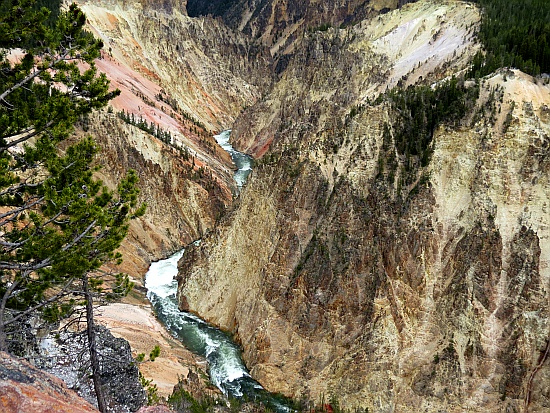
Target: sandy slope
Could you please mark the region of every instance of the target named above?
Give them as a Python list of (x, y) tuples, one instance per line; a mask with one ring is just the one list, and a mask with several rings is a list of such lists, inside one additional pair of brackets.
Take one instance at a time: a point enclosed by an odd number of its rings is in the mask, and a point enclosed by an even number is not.
[[(120, 303), (116, 303), (99, 309), (98, 321), (109, 328), (115, 337), (121, 337), (129, 341), (135, 358), (140, 352), (146, 354), (145, 361), (140, 364), (140, 370), (147, 379), (152, 379), (157, 386), (159, 395), (166, 398), (171, 394), (174, 386), (178, 381), (178, 377), (187, 378), (190, 370), (194, 370), (199, 366), (205, 366), (199, 358), (184, 348), (182, 344), (173, 338), (159, 322), (153, 314), (150, 306), (144, 305), (135, 305)], [(151, 362), (148, 355), (157, 344), (161, 348), (160, 356)]]

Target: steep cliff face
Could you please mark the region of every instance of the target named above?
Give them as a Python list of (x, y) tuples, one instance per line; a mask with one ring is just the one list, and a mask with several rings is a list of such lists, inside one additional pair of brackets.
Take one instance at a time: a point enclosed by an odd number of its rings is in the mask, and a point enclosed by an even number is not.
[(326, 30), (331, 27), (345, 27), (354, 25), (368, 17), (388, 12), (417, 0), (340, 0), (328, 2), (322, 2), (311, 0), (296, 2), (284, 0), (235, 0), (231, 1), (215, 0), (189, 0), (186, 5), (190, 16), (219, 16), (229, 26), (269, 47), (274, 58), (279, 72), (286, 66), (292, 55), (299, 47), (305, 33), (320, 30)]
[(223, 23), (212, 18), (190, 19), (185, 12), (186, 2), (137, 2), (98, 2), (90, 1), (81, 3), (90, 24), (105, 43), (105, 47), (118, 62), (123, 62), (134, 70), (154, 81), (170, 96), (173, 110), (189, 114), (208, 128), (215, 131), (230, 127), (236, 116), (247, 106), (251, 105), (261, 95), (261, 89), (271, 82), (269, 67), (272, 62), (268, 51), (227, 28)]
[(381, 92), (398, 84), (431, 84), (463, 69), (478, 47), (472, 34), (480, 18), (476, 9), (466, 3), (421, 1), (347, 28), (314, 32), (306, 37), (271, 92), (241, 116), (233, 130), (237, 145), (262, 158), (233, 213), (201, 245), (186, 252), (180, 264), (180, 304), (234, 333), (244, 346), (244, 357), (254, 376), (270, 390), (317, 400), (321, 394), (334, 394), (346, 407), (367, 407), (373, 411), (499, 411), (543, 411), (550, 406), (548, 346), (550, 331), (549, 217), (550, 87), (519, 72), (503, 72), (481, 82), (478, 101), (460, 122), (440, 125), (434, 132), (429, 161), (411, 165), (408, 157), (397, 149), (397, 131), (390, 125), (398, 114), (386, 103), (373, 101)]
[(186, 155), (176, 148), (165, 143), (146, 132), (123, 122), (113, 113), (101, 113), (88, 120), (83, 133), (94, 136), (101, 150), (98, 161), (102, 166), (98, 176), (109, 188), (114, 188), (118, 181), (131, 169), (136, 170), (140, 179), (139, 184), (140, 192), (139, 201), (147, 204), (146, 215), (131, 222), (129, 233), (120, 250), (124, 258), (123, 264), (119, 268), (138, 279), (145, 274), (151, 261), (168, 255), (201, 237), (214, 227), (216, 221), (231, 203), (235, 186), (232, 180), (232, 171), (229, 166), (211, 154), (193, 152), (196, 156)]
[(316, 28), (355, 24), (374, 12), (392, 10), (398, 6), (398, 0), (340, 0), (329, 2), (321, 2), (308, 0), (299, 2), (293, 2), (285, 0), (219, 1), (189, 0), (186, 8), (192, 16), (210, 15), (221, 16), (228, 25), (248, 35), (259, 39), (265, 44), (271, 47), (271, 51), (276, 55), (290, 52), (294, 49), (296, 40), (300, 40), (306, 30), (315, 30)]
[(343, 127), (339, 125), (352, 108), (356, 110), (382, 92), (399, 84), (404, 87), (419, 82), (427, 83), (442, 79), (465, 67), (469, 59), (480, 47), (474, 43), (474, 26), (479, 20), (479, 13), (473, 8), (453, 2), (434, 5), (429, 2), (421, 2), (396, 11), (365, 20), (347, 29), (330, 28), (325, 31), (318, 30), (307, 34), (274, 88), (255, 105), (238, 118), (233, 128), (232, 138), (240, 148), (260, 157), (275, 138), (293, 133), (299, 136), (322, 132), (328, 145), (341, 144), (342, 136), (338, 137), (334, 131)]
[[(135, 412), (147, 403), (147, 394), (140, 381), (138, 366), (133, 357), (128, 342), (120, 338), (115, 338), (107, 328), (95, 325), (95, 330), (97, 349), (99, 356), (99, 379), (104, 390), (104, 398), (109, 412), (118, 413)], [(32, 362), (44, 371), (62, 379), (68, 386), (97, 408), (97, 401), (91, 376), (83, 372), (83, 367), (90, 364), (86, 338), (71, 336), (71, 333), (61, 331), (44, 338), (40, 345), (40, 353)], [(75, 406), (79, 405), (78, 401), (74, 401)], [(54, 406), (50, 411), (56, 411)]]
[(99, 176), (111, 187), (131, 168), (136, 170), (140, 178), (141, 201), (148, 203), (144, 218), (132, 222), (129, 235), (121, 249), (124, 256), (123, 270), (138, 277), (144, 274), (151, 260), (163, 257), (206, 234), (231, 203), (236, 188), (232, 178), (233, 165), (229, 156), (215, 143), (212, 134), (229, 127), (244, 107), (252, 105), (271, 81), (270, 70), (271, 60), (267, 49), (255, 46), (243, 36), (231, 31), (221, 22), (211, 18), (191, 19), (186, 15), (186, 1), (145, 2), (83, 2), (81, 6), (87, 15), (89, 28), (105, 42), (103, 56), (96, 63), (100, 71), (107, 74), (113, 87), (121, 89), (121, 95), (112, 101), (110, 111), (82, 121), (81, 133), (94, 135), (102, 150), (100, 161), (104, 166)]

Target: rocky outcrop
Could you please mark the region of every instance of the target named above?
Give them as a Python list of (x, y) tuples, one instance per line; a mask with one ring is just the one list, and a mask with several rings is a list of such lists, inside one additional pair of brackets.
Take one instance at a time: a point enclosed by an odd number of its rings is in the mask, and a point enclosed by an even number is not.
[[(95, 330), (96, 340), (100, 366), (100, 383), (104, 390), (105, 400), (110, 412), (117, 413), (135, 412), (147, 402), (146, 393), (140, 382), (138, 366), (132, 355), (129, 343), (121, 338), (115, 338), (108, 329), (102, 326), (96, 325)], [(41, 353), (34, 358), (34, 363), (46, 371), (64, 380), (66, 384), (93, 405), (97, 404), (89, 370), (89, 351), (87, 347), (87, 341), (83, 335), (74, 332), (60, 331), (45, 338), (41, 344)]]
[(241, 116), (234, 129), (236, 144), (261, 158), (233, 213), (197, 247), (191, 248), (180, 261), (180, 307), (194, 311), (237, 336), (243, 347), (245, 360), (255, 378), (272, 391), (318, 400), (321, 394), (333, 394), (346, 407), (360, 407), (379, 412), (462, 411), (495, 412), (544, 411), (550, 407), (548, 346), (550, 322), (549, 223), (550, 185), (549, 181), (550, 86), (519, 72), (503, 72), (480, 82), (480, 97), (461, 122), (441, 125), (434, 131), (429, 162), (411, 165), (408, 157), (397, 149), (392, 120), (396, 115), (388, 104), (374, 99), (387, 88), (422, 83), (430, 85), (463, 69), (477, 48), (473, 34), (480, 14), (466, 3), (420, 1), (345, 29), (332, 28), (307, 35), (271, 92)]
[(159, 406), (149, 406), (141, 408), (138, 412), (139, 413), (173, 413), (173, 410), (172, 410), (166, 406), (162, 405), (157, 405)]
[(98, 412), (94, 407), (71, 390), (69, 390), (63, 381), (32, 366), (28, 363), (2, 352), (0, 356), (0, 407), (3, 413), (47, 413), (51, 412), (68, 413), (94, 413)]
[[(139, 365), (140, 370), (144, 377), (153, 382), (157, 389), (158, 396), (168, 399), (176, 385), (182, 380), (187, 380), (195, 374), (201, 377), (207, 377), (207, 370), (203, 360), (189, 351), (165, 329), (156, 318), (149, 306), (140, 306), (122, 303), (113, 303), (98, 310), (97, 318), (100, 323), (108, 327), (114, 336), (126, 338), (132, 349), (132, 354), (136, 357), (140, 354), (148, 355), (157, 345), (160, 349), (160, 354), (153, 362), (147, 357)], [(204, 380), (197, 380), (194, 387), (205, 388)]]

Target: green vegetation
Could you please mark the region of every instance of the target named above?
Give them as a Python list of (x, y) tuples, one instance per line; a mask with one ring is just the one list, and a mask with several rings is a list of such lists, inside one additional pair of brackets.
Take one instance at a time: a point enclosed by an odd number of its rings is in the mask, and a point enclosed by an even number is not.
[(214, 411), (214, 407), (219, 404), (223, 405), (218, 398), (205, 395), (200, 398), (196, 398), (179, 384), (174, 389), (174, 391), (168, 399), (169, 405), (177, 412), (206, 413)]
[(155, 346), (152, 351), (151, 351), (149, 356), (150, 360), (150, 361), (154, 361), (160, 354), (160, 347), (157, 345), (155, 345)]
[(214, 16), (222, 16), (238, 1), (234, 0), (211, 0), (207, 1), (197, 0), (187, 0), (187, 10), (188, 14), (192, 17), (205, 16), (210, 14)]
[(158, 393), (158, 386), (152, 382), (152, 379), (146, 379), (140, 372), (139, 375), (140, 382), (142, 386), (145, 390), (147, 395), (147, 405), (158, 405), (161, 401), (161, 397)]
[[(390, 120), (384, 124), (382, 135), (383, 142), (378, 159), (378, 170), (377, 179), (384, 181), (396, 189), (396, 193), (402, 201), (413, 197), (429, 184), (429, 175), (425, 168), (429, 164), (434, 150), (433, 137), (436, 130), (441, 124), (456, 125), (474, 108), (479, 95), (479, 83), (472, 82), (471, 86), (466, 86), (463, 80), (453, 77), (434, 86), (410, 86), (405, 89), (395, 88), (382, 95), (376, 100), (375, 105), (385, 101), (390, 103)], [(360, 108), (359, 113), (364, 109)]]
[(390, 102), (394, 114), (392, 126), (395, 143), (398, 153), (405, 156), (407, 161), (405, 167), (410, 168), (412, 158), (420, 159), (420, 166), (426, 166), (430, 159), (433, 149), (431, 144), (434, 132), (438, 125), (445, 123), (455, 123), (464, 117), (468, 109), (474, 106), (480, 91), (478, 87), (465, 88), (464, 82), (453, 77), (451, 80), (443, 82), (434, 87), (426, 86), (417, 86), (404, 89), (395, 88), (387, 93), (386, 97)]
[(164, 142), (165, 144), (169, 145), (178, 150), (183, 160), (188, 161), (192, 158), (188, 148), (182, 145), (178, 145), (174, 139), (170, 131), (163, 130), (159, 125), (152, 122), (148, 124), (141, 116), (138, 118), (133, 115), (123, 111), (117, 112), (117, 116), (126, 123), (136, 127)]
[(74, 124), (93, 110), (103, 108), (119, 91), (109, 92), (109, 82), (104, 74), (98, 74), (93, 61), (99, 56), (102, 43), (83, 30), (86, 19), (81, 10), (74, 4), (57, 16), (31, 0), (0, 0), (0, 318), (0, 350), (11, 351), (17, 348), (17, 335), (30, 317), (52, 323), (79, 312), (84, 312), (93, 380), (100, 411), (107, 411), (99, 380), (99, 364), (93, 325), (93, 306), (124, 295), (133, 287), (127, 275), (107, 272), (102, 267), (106, 262), (119, 263), (122, 256), (115, 252), (126, 235), (130, 219), (143, 214), (145, 206), (137, 205), (137, 174), (131, 171), (113, 192), (92, 176), (98, 168), (93, 165), (98, 149), (91, 138), (85, 138), (61, 150), (59, 144), (72, 134)]
[(534, 75), (550, 72), (550, 2), (546, 0), (477, 0), (483, 10), (482, 24), (479, 35), (486, 49), (486, 55), (479, 53), (473, 61), (472, 76), (480, 77), (491, 73), (501, 67), (515, 67), (527, 73)]
[(308, 32), (312, 33), (315, 32), (322, 32), (327, 31), (333, 26), (329, 23), (323, 23), (318, 26), (314, 27), (308, 27)]
[(119, 112), (118, 111), (117, 116), (126, 123), (135, 126), (144, 131), (159, 139), (165, 143), (170, 144), (172, 143), (172, 136), (170, 131), (166, 131), (160, 128), (161, 127), (153, 122), (147, 123), (148, 122), (141, 117), (137, 118), (134, 114), (127, 113), (123, 110)]
[[(180, 108), (176, 100), (172, 98), (168, 95), (162, 90), (155, 96), (159, 101), (166, 103), (176, 112), (180, 114), (183, 118), (191, 123), (200, 129), (207, 130), (206, 126), (201, 122), (196, 119), (190, 114), (184, 110)], [(200, 134), (199, 131), (196, 131), (197, 134)]]
[[(146, 379), (140, 371), (139, 374), (139, 379), (142, 386), (145, 389), (147, 397), (147, 405), (158, 405), (161, 401), (161, 397), (158, 393), (158, 389), (157, 384), (153, 383), (152, 379)], [(154, 362), (156, 358), (160, 355), (160, 346), (156, 345), (155, 346), (149, 355), (149, 361)], [(135, 358), (136, 363), (141, 363), (145, 361), (145, 353), (139, 353)]]
[(50, 12), (48, 17), (44, 23), (47, 27), (51, 28), (55, 28), (56, 23), (60, 14), (60, 0), (36, 0), (35, 6), (35, 10), (39, 10), (43, 7), (47, 8)]

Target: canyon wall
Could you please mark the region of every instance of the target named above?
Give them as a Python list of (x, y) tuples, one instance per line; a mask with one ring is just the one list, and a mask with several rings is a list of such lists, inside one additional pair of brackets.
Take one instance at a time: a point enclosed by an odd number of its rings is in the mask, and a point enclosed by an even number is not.
[[(147, 270), (151, 261), (167, 256), (204, 235), (214, 227), (216, 221), (232, 203), (232, 194), (235, 190), (231, 167), (219, 161), (213, 156), (208, 167), (198, 158), (184, 156), (180, 150), (161, 141), (150, 134), (134, 126), (122, 122), (116, 114), (101, 112), (88, 119), (81, 133), (94, 137), (100, 149), (100, 154), (98, 158), (101, 168), (97, 175), (108, 187), (114, 189), (119, 181), (132, 169), (138, 173), (140, 193), (138, 202), (148, 204), (145, 215), (131, 222), (129, 232), (120, 249), (124, 259), (119, 269), (140, 280)], [(202, 164), (203, 172), (198, 170)]]
[(253, 375), (269, 390), (313, 401), (332, 394), (343, 406), (367, 408), (373, 412), (464, 411), (491, 412), (545, 411), (550, 407), (548, 350), (550, 333), (549, 207), (550, 203), (550, 85), (516, 71), (504, 71), (465, 87), (479, 87), (479, 98), (459, 122), (439, 125), (434, 132), (428, 161), (410, 166), (409, 159), (398, 150), (392, 120), (397, 115), (387, 101), (375, 99), (388, 88), (418, 84), (431, 85), (464, 70), (471, 56), (480, 48), (474, 37), (480, 14), (472, 5), (453, 1), (420, 1), (349, 26), (306, 32), (272, 89), (239, 117), (232, 132), (237, 146), (261, 158), (231, 214), (197, 246), (189, 249), (180, 262), (180, 307), (197, 313), (234, 334), (244, 348), (243, 356)]
[(152, 260), (159, 259), (204, 236), (232, 203), (236, 188), (232, 176), (234, 166), (228, 154), (219, 147), (212, 134), (230, 127), (243, 108), (252, 105), (271, 82), (270, 68), (271, 58), (267, 48), (256, 46), (245, 37), (228, 29), (221, 21), (207, 17), (193, 20), (186, 15), (186, 1), (145, 2), (112, 1), (108, 2), (82, 2), (81, 7), (86, 14), (89, 27), (105, 44), (101, 58), (96, 63), (99, 70), (107, 75), (113, 88), (118, 88), (122, 93), (110, 103), (109, 110), (81, 121), (79, 135), (93, 135), (102, 150), (98, 161), (104, 166), (98, 176), (112, 189), (129, 169), (135, 169), (140, 179), (140, 201), (148, 203), (145, 216), (132, 222), (129, 235), (120, 249), (125, 259), (121, 269), (139, 279), (144, 274)]
[(193, 19), (186, 15), (186, 2), (128, 1), (97, 2), (89, 1), (81, 4), (90, 25), (105, 44), (105, 49), (119, 62), (123, 62), (136, 72), (159, 85), (164, 92), (169, 95), (179, 110), (191, 115), (210, 130), (217, 131), (229, 128), (238, 114), (246, 107), (254, 103), (271, 79), (270, 71), (271, 59), (268, 49), (259, 46), (245, 37), (229, 29), (220, 21), (208, 17)]
[[(231, 27), (250, 37), (258, 39), (263, 44), (269, 46), (276, 60), (280, 57), (293, 51), (305, 32), (322, 28), (346, 26), (356, 24), (367, 16), (372, 15), (380, 11), (388, 11), (394, 9), (398, 6), (398, 0), (340, 0), (329, 2), (322, 2), (311, 0), (292, 2), (285, 0), (257, 0), (249, 1), (243, 0), (227, 1), (189, 0), (187, 8), (192, 16), (210, 15), (219, 16)], [(282, 65), (287, 61), (283, 58)]]

